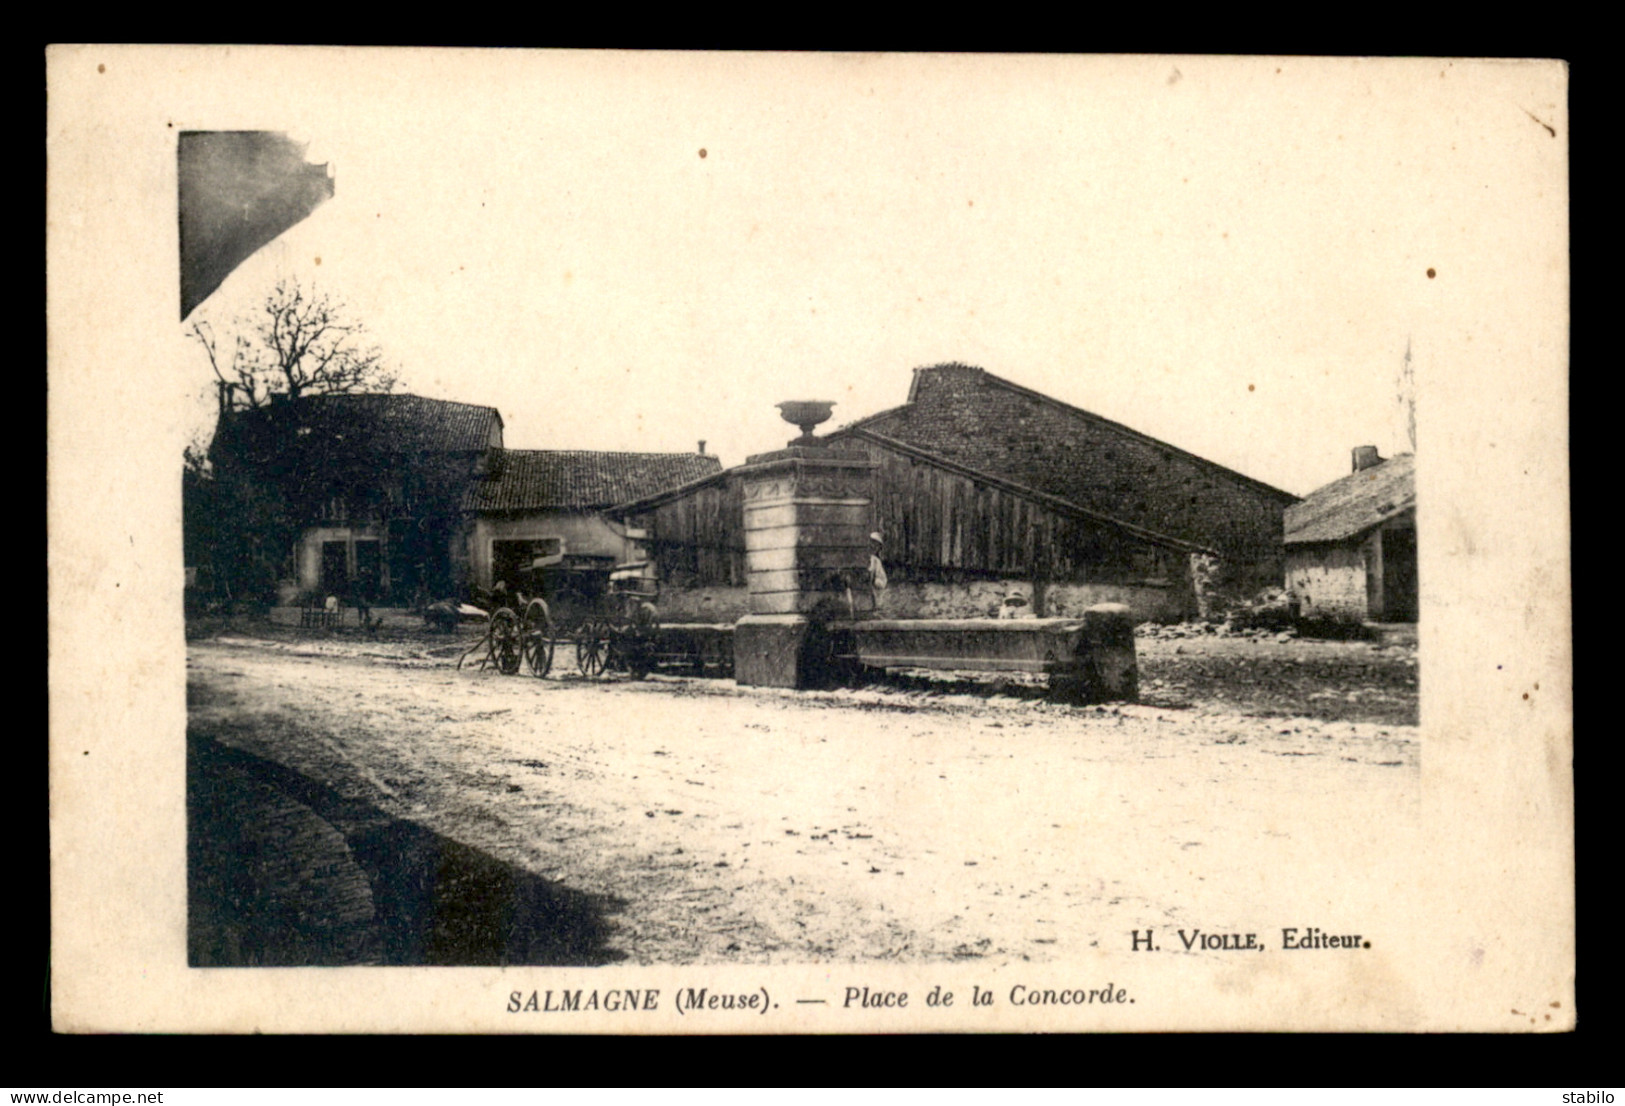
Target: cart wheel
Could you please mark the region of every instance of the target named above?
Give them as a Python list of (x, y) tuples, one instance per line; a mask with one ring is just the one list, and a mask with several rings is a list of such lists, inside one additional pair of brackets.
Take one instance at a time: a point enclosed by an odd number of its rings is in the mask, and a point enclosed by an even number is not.
[(492, 615), (490, 626), (490, 655), (498, 670), (505, 675), (513, 675), (519, 672), (522, 651), (520, 622), (518, 617), (511, 609), (501, 608)]
[(595, 677), (603, 673), (608, 658), (609, 646), (606, 627), (596, 620), (589, 620), (581, 626), (576, 639), (577, 666), (584, 676)]
[(551, 669), (554, 651), (554, 630), (547, 606), (543, 600), (534, 599), (527, 605), (522, 622), (523, 655), (533, 675), (539, 678), (546, 676)]

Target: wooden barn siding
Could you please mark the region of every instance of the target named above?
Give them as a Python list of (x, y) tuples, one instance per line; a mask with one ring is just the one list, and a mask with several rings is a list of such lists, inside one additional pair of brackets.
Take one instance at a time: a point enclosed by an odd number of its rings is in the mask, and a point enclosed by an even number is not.
[(649, 531), (648, 546), (663, 579), (676, 587), (722, 586), (745, 586), (742, 483), (732, 476), (634, 517), (631, 522)]
[(1150, 579), (1180, 579), (1185, 555), (1123, 534), (1114, 528), (1056, 512), (1027, 498), (868, 442), (853, 442), (877, 462), (876, 522), (887, 540), (883, 557), (890, 572), (901, 582), (963, 576), (1031, 576), (1040, 558), (1047, 554), (1049, 578), (1058, 582), (1138, 582)]
[[(1031, 577), (1041, 556), (1048, 554), (1048, 579), (1068, 583), (1138, 583), (1153, 579), (1180, 580), (1186, 555), (1123, 534), (1115, 528), (1061, 514), (1014, 493), (973, 480), (871, 442), (854, 441), (846, 448), (860, 448), (878, 463), (874, 522), (885, 537), (883, 556), (889, 573), (899, 582), (922, 582), (1002, 576)], [(732, 476), (630, 519), (650, 533), (648, 545), (664, 581), (679, 587), (742, 586), (746, 584), (742, 481)]]

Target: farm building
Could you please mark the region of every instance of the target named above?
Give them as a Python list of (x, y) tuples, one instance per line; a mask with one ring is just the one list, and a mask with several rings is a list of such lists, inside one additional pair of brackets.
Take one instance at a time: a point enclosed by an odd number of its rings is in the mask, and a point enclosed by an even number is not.
[(721, 471), (716, 457), (694, 454), (505, 450), (501, 414), (494, 408), (399, 394), (321, 396), (275, 401), (260, 409), (222, 411), (210, 453), (212, 473), (207, 482), (191, 481), (186, 523), (189, 563), (206, 565), (212, 578), (238, 577), (257, 581), (254, 591), (287, 604), (300, 597), (330, 595), (375, 606), (407, 606), (494, 585), (545, 547), (577, 557), (615, 562), (628, 557), (627, 534), (600, 514), (609, 505)]
[[(870, 526), (884, 535), (882, 556), (890, 582), (880, 612), (892, 618), (992, 617), (1010, 590), (1022, 591), (1034, 615), (1065, 616), (1106, 601), (1127, 603), (1139, 618), (1176, 619), (1193, 612), (1189, 558), (1213, 553), (1209, 548), (1129, 523), (860, 427), (834, 433), (823, 441), (843, 453), (859, 453), (877, 465)], [(735, 619), (748, 612), (742, 477), (737, 468), (617, 507), (612, 513), (647, 536), (644, 543), (662, 579), (660, 606), (664, 618), (717, 622)]]
[(1216, 585), (1246, 593), (1282, 583), (1282, 510), (1298, 500), (1291, 494), (1109, 420), (974, 367), (946, 364), (916, 369), (906, 404), (867, 417), (827, 436), (833, 442), (861, 430), (919, 449), (945, 462), (991, 476), (1143, 530), (1216, 551), (1220, 560)]
[(301, 592), (328, 594), (379, 604), (405, 603), (418, 594), (446, 593), (462, 575), (461, 501), (470, 482), (479, 478), (491, 451), (502, 446), (503, 421), (495, 408), (398, 394), (318, 396), (274, 401), (262, 408), (222, 412), (210, 453), (217, 491), (234, 502), (253, 499), (233, 509), (219, 495), (203, 518), (187, 518), (188, 530), (230, 527), (229, 510), (252, 515), (257, 530), (247, 537), (260, 549), (248, 550), (221, 532), (214, 544), (226, 558), (258, 557), (286, 600)]
[(611, 565), (636, 558), (639, 549), (625, 527), (602, 513), (610, 506), (721, 473), (720, 460), (704, 453), (649, 453), (531, 450), (493, 450), (481, 479), (470, 485), (462, 506), (471, 519), (468, 544), (470, 577), (476, 586), (487, 589), (502, 580), (515, 587), (519, 570), (538, 556), (562, 556), (571, 562), (595, 561)]
[(1354, 449), (1353, 473), (1316, 491), (1285, 512), (1286, 580), (1301, 619), (1346, 622), (1414, 622), (1418, 614), (1418, 592), (1414, 455), (1402, 454), (1384, 461), (1373, 446)]

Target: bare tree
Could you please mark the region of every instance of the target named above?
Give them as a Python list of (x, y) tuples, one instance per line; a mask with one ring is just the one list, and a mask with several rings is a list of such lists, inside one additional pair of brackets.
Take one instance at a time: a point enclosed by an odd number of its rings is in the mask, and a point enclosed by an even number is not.
[(206, 322), (193, 322), (189, 333), (204, 349), (221, 388), (225, 405), (234, 408), (264, 407), (274, 397), (293, 399), (311, 395), (390, 392), (398, 380), (385, 364), (381, 350), (369, 342), (365, 326), (349, 318), (347, 306), (328, 295), (302, 286), (297, 280), (281, 280), (253, 316), (240, 320), (229, 354), (223, 351), (212, 327)]

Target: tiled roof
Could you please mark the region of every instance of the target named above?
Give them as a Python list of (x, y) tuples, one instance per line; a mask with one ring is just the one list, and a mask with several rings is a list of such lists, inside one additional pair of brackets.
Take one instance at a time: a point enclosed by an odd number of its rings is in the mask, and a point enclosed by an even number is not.
[(308, 396), (294, 401), (275, 402), (264, 408), (234, 413), (223, 420), (217, 438), (245, 436), (261, 447), (277, 448), (285, 440), (342, 445), (346, 450), (364, 453), (409, 454), (428, 452), (477, 452), (487, 449), (502, 419), (495, 408), (402, 394)]
[(1284, 540), (1287, 545), (1339, 541), (1359, 535), (1415, 506), (1414, 454), (1401, 454), (1372, 467), (1355, 472), (1315, 491), (1299, 503), (1287, 507), (1284, 519)]
[[(843, 439), (859, 439), (988, 486), (999, 488), (1061, 514), (1085, 519), (1111, 527), (1148, 543), (1188, 552), (1213, 553), (1211, 548), (1134, 525), (1000, 476), (976, 470), (908, 443), (887, 437), (867, 427), (845, 427), (820, 440), (833, 445)], [(718, 481), (738, 478), (740, 467), (728, 470), (718, 470), (684, 484), (615, 505), (611, 514), (623, 518), (642, 513), (694, 493)]]
[[(1046, 405), (1072, 419), (1100, 427), (1186, 459), (1238, 483), (1244, 484), (1285, 503), (1294, 502), (1297, 497), (1281, 489), (1117, 422), (976, 367), (955, 363), (915, 368), (907, 404), (884, 410), (842, 426), (840, 430), (872, 427), (897, 437), (898, 431), (894, 424), (915, 405), (923, 378), (933, 374), (960, 373), (971, 375), (985, 385), (1003, 389)], [(910, 431), (916, 444), (950, 457), (962, 444), (957, 429), (947, 423)]]
[(694, 453), (650, 453), (530, 450), (492, 451), (487, 477), (469, 491), (464, 504), (467, 510), (506, 511), (557, 508), (602, 508), (646, 497), (721, 472), (721, 463), (718, 457)]
[(643, 495), (636, 499), (615, 504), (609, 512), (612, 516), (622, 518), (649, 510), (692, 494), (706, 487), (732, 479), (737, 469), (719, 469), (681, 484)]

